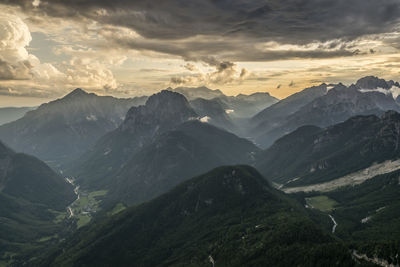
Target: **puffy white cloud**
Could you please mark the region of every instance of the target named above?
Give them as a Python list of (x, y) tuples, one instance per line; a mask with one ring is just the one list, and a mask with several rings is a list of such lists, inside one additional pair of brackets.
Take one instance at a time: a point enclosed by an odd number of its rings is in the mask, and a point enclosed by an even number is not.
[(30, 32), (27, 25), (17, 16), (0, 12), (0, 55), (3, 60), (11, 62), (19, 61), (23, 61), (28, 59), (29, 54), (25, 47), (28, 46), (32, 39)]
[[(65, 54), (72, 57), (71, 59), (57, 64), (57, 67), (49, 63), (43, 63), (34, 55), (29, 53), (27, 48), (32, 40), (31, 32), (26, 24), (19, 16), (0, 11), (0, 78), (2, 89), (2, 94), (35, 96), (33, 95), (54, 95), (55, 90), (61, 93), (74, 87), (83, 87), (87, 89), (95, 89), (100, 91), (111, 90), (117, 88), (117, 83), (112, 72), (108, 69), (107, 64), (122, 64), (126, 57), (124, 56), (116, 56), (110, 53), (105, 55), (103, 61), (98, 60), (98, 56), (93, 49), (76, 49), (70, 46), (65, 46), (57, 52)], [(35, 1), (39, 5), (41, 1)], [(20, 81), (19, 85), (16, 81)]]
[(19, 17), (1, 12), (0, 13), (0, 80), (11, 80), (28, 79), (32, 76), (30, 72), (32, 65), (29, 61), (29, 54), (25, 47), (29, 44), (32, 39), (30, 32), (27, 26)]
[(49, 80), (55, 78), (59, 79), (63, 77), (63, 74), (51, 64), (47, 63), (42, 64), (37, 57), (29, 53), (26, 48), (32, 40), (32, 36), (26, 23), (19, 17), (15, 15), (0, 11), (0, 80), (13, 80), (36, 79), (40, 81)]
[(91, 89), (106, 89), (108, 90), (117, 88), (117, 83), (114, 77), (112, 72), (103, 64), (95, 60), (88, 58), (74, 58), (70, 60), (70, 61), (68, 66), (66, 70), (67, 82), (71, 87), (81, 87)]

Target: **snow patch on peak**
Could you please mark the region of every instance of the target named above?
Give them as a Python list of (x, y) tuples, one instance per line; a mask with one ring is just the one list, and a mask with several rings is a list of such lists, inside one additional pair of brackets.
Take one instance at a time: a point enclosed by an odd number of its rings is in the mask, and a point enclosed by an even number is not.
[(88, 116), (86, 116), (86, 120), (91, 121), (97, 121), (97, 117), (95, 115), (91, 114)]
[(205, 116), (199, 119), (200, 121), (201, 122), (206, 123), (210, 121), (208, 120), (212, 119), (208, 116)]

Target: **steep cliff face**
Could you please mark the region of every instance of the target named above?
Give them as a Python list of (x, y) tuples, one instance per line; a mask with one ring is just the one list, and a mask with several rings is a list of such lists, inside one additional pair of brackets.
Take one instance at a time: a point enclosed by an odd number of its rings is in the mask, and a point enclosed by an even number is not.
[(165, 90), (153, 95), (149, 98), (144, 106), (132, 107), (128, 112), (124, 121), (118, 130), (122, 131), (126, 131), (132, 134), (134, 134), (144, 130), (149, 132), (162, 131), (180, 124), (190, 119), (195, 118), (198, 116), (194, 111), (185, 97), (178, 93)]

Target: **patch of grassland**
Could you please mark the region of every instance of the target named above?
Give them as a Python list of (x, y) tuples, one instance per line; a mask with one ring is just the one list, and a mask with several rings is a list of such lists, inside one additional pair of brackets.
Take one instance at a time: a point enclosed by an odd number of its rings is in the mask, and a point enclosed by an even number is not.
[(108, 213), (109, 217), (110, 216), (114, 215), (126, 209), (126, 206), (124, 204), (120, 203), (116, 204), (114, 208), (109, 212)]
[(94, 191), (89, 194), (89, 199), (96, 198), (96, 197), (103, 196), (107, 194), (107, 190), (100, 190), (98, 191)]
[(36, 241), (40, 242), (45, 242), (58, 237), (57, 234), (55, 234), (51, 236), (46, 236), (41, 238)]
[(54, 220), (53, 218), (53, 223), (57, 223), (56, 224), (60, 223), (66, 218), (67, 214), (67, 212), (61, 212), (49, 209), (49, 211), (53, 213), (55, 216)]
[(317, 196), (309, 198), (306, 198), (306, 203), (311, 207), (317, 209), (321, 211), (326, 212), (333, 210), (335, 206), (337, 203), (336, 201), (326, 196), (322, 195), (323, 196)]
[(91, 218), (90, 214), (98, 211), (99, 209), (99, 205), (101, 201), (99, 198), (107, 194), (107, 190), (102, 190), (98, 191), (94, 191), (89, 193), (81, 192), (80, 197), (79, 199), (75, 201), (71, 207), (74, 213), (78, 220), (77, 221), (77, 228), (79, 228), (85, 225), (90, 222)]
[(87, 215), (81, 214), (77, 216), (78, 220), (77, 223), (77, 227), (78, 229), (82, 227), (90, 222), (91, 218), (89, 215)]

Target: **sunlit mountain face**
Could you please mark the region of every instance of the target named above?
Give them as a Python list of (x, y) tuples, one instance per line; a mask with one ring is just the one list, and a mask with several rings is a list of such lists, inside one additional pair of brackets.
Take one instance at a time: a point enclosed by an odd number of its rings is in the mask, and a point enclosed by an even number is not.
[(400, 266), (400, 0), (324, 0), (0, 0), (0, 266), (141, 266), (145, 267), (162, 266)]

